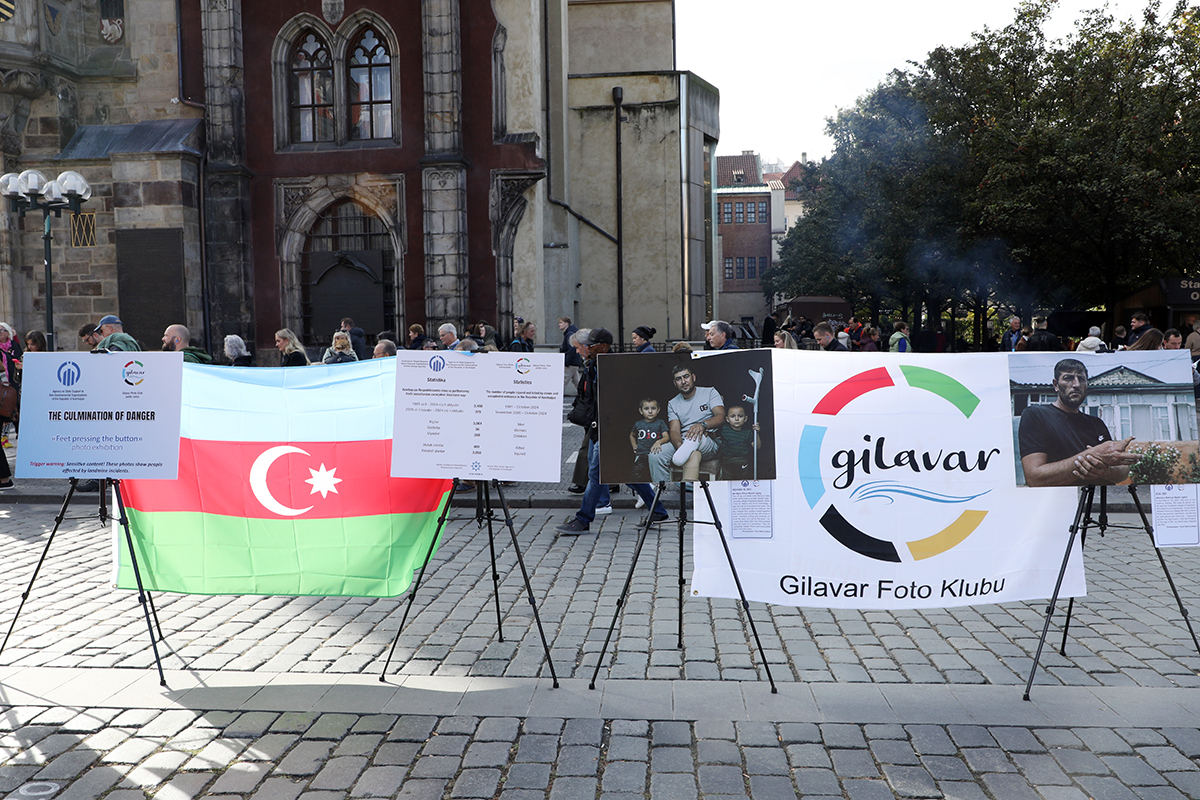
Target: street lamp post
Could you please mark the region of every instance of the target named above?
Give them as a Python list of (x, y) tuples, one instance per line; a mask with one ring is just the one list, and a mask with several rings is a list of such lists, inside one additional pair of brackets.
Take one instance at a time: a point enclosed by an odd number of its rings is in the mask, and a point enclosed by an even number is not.
[(63, 209), (68, 209), (73, 215), (80, 213), (81, 205), (89, 199), (92, 191), (89, 183), (77, 172), (68, 170), (61, 173), (57, 179), (48, 181), (42, 173), (36, 170), (27, 170), (20, 173), (8, 173), (0, 177), (0, 194), (10, 199), (10, 209), (23, 218), (29, 210), (42, 210), (44, 217), (43, 233), (46, 304), (46, 336), (48, 350), (54, 351), (56, 347), (53, 324), (53, 295), (51, 261), (51, 238), (50, 213), (59, 218)]

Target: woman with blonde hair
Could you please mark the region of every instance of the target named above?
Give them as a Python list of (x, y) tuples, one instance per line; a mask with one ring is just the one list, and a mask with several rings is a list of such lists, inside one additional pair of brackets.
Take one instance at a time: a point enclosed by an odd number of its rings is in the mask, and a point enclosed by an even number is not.
[(351, 340), (347, 332), (343, 331), (338, 331), (333, 334), (331, 345), (324, 353), (322, 360), (323, 364), (337, 364), (357, 361), (357, 354), (353, 351)]
[(309, 366), (311, 362), (304, 347), (300, 342), (296, 334), (289, 329), (285, 328), (277, 331), (275, 335), (275, 346), (283, 355), (281, 366), (287, 367), (294, 366)]
[(774, 332), (774, 348), (779, 349), (799, 349), (791, 333), (785, 330), (779, 329)]

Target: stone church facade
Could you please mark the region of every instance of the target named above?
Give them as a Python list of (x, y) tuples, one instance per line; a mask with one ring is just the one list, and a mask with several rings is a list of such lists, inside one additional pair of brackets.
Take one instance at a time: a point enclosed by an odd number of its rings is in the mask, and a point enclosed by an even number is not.
[[(421, 324), (490, 322), (505, 333), (516, 315), (537, 321), (542, 342), (556, 341), (555, 318), (563, 313), (586, 325), (654, 325), (665, 338), (694, 338), (713, 303), (711, 156), (718, 133), (716, 90), (695, 76), (674, 70), (672, 4), (666, 0), (292, 0), (41, 0), (0, 25), (0, 141), (6, 170), (79, 171), (94, 187), (82, 220), (52, 220), (53, 298), (59, 349), (75, 349), (79, 326), (116, 312), (142, 344), (155, 347), (165, 325), (182, 321), (216, 354), (225, 334), (239, 334), (258, 351), (258, 364), (274, 364), (273, 334), (287, 326), (313, 347), (324, 346), (344, 315), (371, 334)], [(22, 331), (44, 328), (41, 214), (0, 213), (0, 317)]]

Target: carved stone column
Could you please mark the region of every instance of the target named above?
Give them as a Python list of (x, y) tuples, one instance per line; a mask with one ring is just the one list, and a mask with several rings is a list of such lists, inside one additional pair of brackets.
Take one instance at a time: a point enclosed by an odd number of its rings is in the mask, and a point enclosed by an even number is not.
[(422, 15), (424, 58), (425, 132), (426, 156), (423, 160), (422, 194), (426, 288), (426, 325), (430, 328), (447, 321), (456, 323), (460, 334), (464, 331), (468, 312), (468, 283), (466, 179), (461, 128), (462, 97), (461, 88), (461, 46), (459, 0), (422, 0)]
[(426, 322), (431, 330), (446, 320), (457, 324), (460, 336), (466, 328), (468, 309), (467, 260), (466, 172), (461, 165), (448, 164), (423, 169), (423, 219), (426, 284)]
[(240, 334), (248, 343), (255, 341), (253, 290), (253, 263), (251, 251), (249, 174), (245, 167), (245, 112), (241, 0), (202, 0), (201, 18), (203, 30), (206, 109), (206, 160), (203, 179), (210, 336), (215, 347), (228, 334)]

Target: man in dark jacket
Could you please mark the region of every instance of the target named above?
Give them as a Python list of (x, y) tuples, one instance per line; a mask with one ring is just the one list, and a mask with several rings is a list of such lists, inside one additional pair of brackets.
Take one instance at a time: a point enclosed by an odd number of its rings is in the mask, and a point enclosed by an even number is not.
[(185, 362), (191, 363), (210, 364), (213, 362), (211, 355), (201, 348), (190, 345), (190, 332), (186, 327), (180, 324), (172, 324), (165, 329), (162, 339), (162, 350), (166, 352), (182, 352)]
[(564, 316), (558, 318), (558, 326), (563, 335), (563, 339), (559, 351), (564, 354), (564, 396), (572, 396), (577, 393), (580, 376), (580, 369), (582, 365), (582, 361), (575, 348), (570, 342), (571, 336), (577, 332), (578, 328), (573, 324), (570, 317)]
[(365, 338), (365, 333), (361, 327), (355, 327), (353, 320), (347, 317), (342, 319), (340, 325), (340, 330), (347, 333), (350, 337), (352, 347), (359, 361), (367, 360), (372, 357), (372, 350), (368, 345)]
[[(588, 441), (588, 481), (582, 497), (580, 510), (568, 522), (556, 527), (556, 532), (563, 535), (574, 536), (589, 532), (590, 526), (596, 515), (596, 507), (601, 496), (603, 484), (599, 481), (599, 459), (598, 430), (596, 422), (597, 404), (597, 374), (595, 362), (598, 355), (609, 352), (613, 343), (612, 333), (604, 328), (594, 328), (576, 332), (577, 351), (584, 360), (584, 375), (572, 413), (581, 408), (589, 424), (585, 425), (585, 435)], [(647, 505), (654, 500), (654, 493), (648, 484), (630, 484), (631, 488), (641, 496)], [(663, 522), (669, 517), (661, 502), (650, 512), (651, 522)]]

